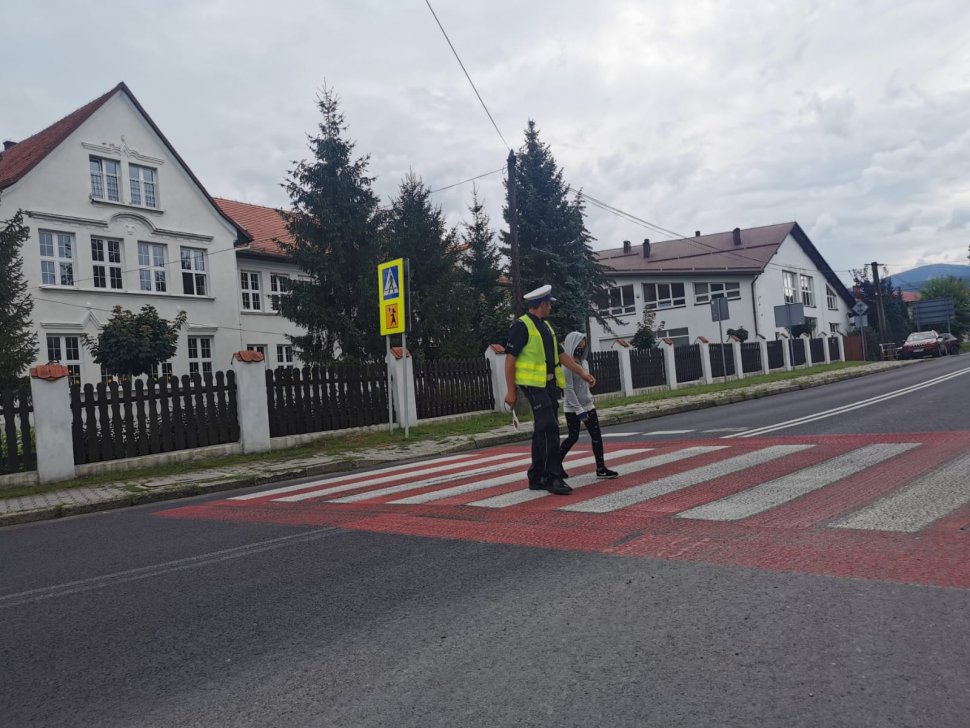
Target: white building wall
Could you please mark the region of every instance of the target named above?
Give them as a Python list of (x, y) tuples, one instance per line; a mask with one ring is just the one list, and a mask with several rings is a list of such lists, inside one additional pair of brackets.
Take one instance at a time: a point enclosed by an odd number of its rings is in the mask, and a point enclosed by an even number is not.
[[(21, 180), (2, 192), (0, 213), (4, 218), (24, 208), (31, 236), (22, 248), (23, 268), (34, 303), (33, 316), (39, 339), (38, 364), (48, 361), (47, 336), (96, 336), (115, 304), (136, 311), (148, 303), (169, 321), (184, 310), (189, 321), (180, 333), (178, 351), (172, 362), (174, 374), (188, 373), (188, 337), (211, 337), (213, 370), (228, 369), (231, 354), (240, 348), (241, 330), (251, 326), (241, 322), (238, 271), (235, 248), (237, 230), (218, 212), (124, 93), (117, 93)], [(72, 234), (74, 286), (50, 285), (42, 283), (40, 231)], [(91, 237), (121, 241), (122, 252), (122, 289), (94, 287)], [(167, 256), (165, 293), (140, 291), (138, 243), (165, 245)], [(118, 161), (121, 166), (120, 203), (92, 199), (89, 165), (91, 156)], [(141, 165), (157, 170), (157, 208), (130, 205), (129, 164)], [(184, 247), (205, 251), (206, 296), (184, 294), (179, 250)], [(286, 331), (296, 333), (296, 327), (274, 314), (253, 328), (275, 331), (280, 339)], [(83, 382), (97, 382), (101, 369), (82, 348), (80, 369)]]
[(631, 339), (643, 319), (644, 305), (643, 283), (683, 283), (685, 288), (685, 306), (655, 310), (654, 328), (667, 330), (687, 328), (690, 343), (700, 335), (712, 342), (720, 341), (719, 323), (712, 321), (710, 302), (696, 303), (694, 283), (738, 282), (740, 298), (729, 300), (729, 318), (721, 323), (726, 341), (727, 330), (744, 327), (753, 338), (757, 333), (774, 340), (777, 329), (774, 324), (774, 306), (785, 304), (782, 271), (787, 270), (797, 274), (803, 273), (812, 277), (815, 296), (815, 307), (805, 307), (805, 316), (818, 319), (816, 332), (829, 332), (830, 324), (837, 323), (843, 333), (847, 330), (849, 311), (847, 303), (836, 294), (835, 310), (827, 307), (825, 278), (794, 238), (788, 236), (762, 274), (757, 276), (732, 274), (703, 276), (626, 276), (615, 278), (616, 286), (634, 285), (635, 313), (620, 315), (623, 324), (611, 323), (612, 334), (594, 320), (589, 321), (593, 350), (609, 350), (617, 338)]

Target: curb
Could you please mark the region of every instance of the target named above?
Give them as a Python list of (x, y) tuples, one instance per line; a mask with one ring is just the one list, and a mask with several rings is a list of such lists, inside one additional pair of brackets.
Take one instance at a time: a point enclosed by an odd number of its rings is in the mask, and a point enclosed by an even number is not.
[[(422, 459), (427, 455), (418, 455), (411, 458), (371, 458), (367, 460), (350, 458), (296, 469), (211, 483), (189, 483), (156, 490), (128, 494), (90, 503), (53, 505), (36, 509), (0, 515), (0, 527), (23, 524), (184, 498), (275, 483), (300, 478), (356, 470), (365, 462), (369, 466), (388, 462), (405, 463)], [(622, 424), (703, 409), (805, 389), (866, 376), (913, 363), (913, 362), (876, 362), (875, 365), (826, 373), (814, 378), (759, 385), (715, 395), (685, 395), (685, 399), (694, 396), (694, 401), (658, 401), (651, 410), (609, 413), (610, 407), (601, 411), (600, 421), (603, 426)], [(437, 454), (456, 453), (487, 447), (521, 442), (531, 439), (531, 422), (527, 422), (519, 432), (480, 433), (441, 448)]]

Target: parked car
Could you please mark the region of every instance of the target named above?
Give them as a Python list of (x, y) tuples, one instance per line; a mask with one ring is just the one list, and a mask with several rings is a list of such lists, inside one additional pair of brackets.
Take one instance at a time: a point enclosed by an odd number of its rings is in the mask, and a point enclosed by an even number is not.
[(959, 338), (949, 333), (941, 333), (941, 337), (944, 343), (947, 354), (955, 355), (960, 353), (960, 342)]
[(934, 330), (911, 333), (897, 352), (897, 357), (901, 359), (920, 358), (927, 356), (939, 357), (947, 353), (947, 347), (941, 335)]

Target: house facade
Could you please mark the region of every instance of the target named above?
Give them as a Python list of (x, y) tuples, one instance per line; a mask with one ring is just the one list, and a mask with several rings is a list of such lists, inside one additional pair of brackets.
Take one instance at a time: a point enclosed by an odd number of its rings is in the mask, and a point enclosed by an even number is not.
[[(647, 311), (655, 313), (654, 328), (677, 344), (692, 344), (700, 335), (715, 343), (721, 340), (720, 331), (744, 327), (752, 338), (759, 335), (772, 340), (787, 329), (775, 325), (775, 305), (802, 304), (806, 325), (815, 335), (847, 331), (854, 296), (837, 277), (798, 224), (794, 222), (653, 243), (646, 239), (640, 246), (625, 242), (622, 248), (598, 251), (597, 258), (613, 281), (608, 304), (601, 312), (611, 317), (609, 331), (594, 320), (589, 321), (592, 350), (609, 350), (619, 339), (630, 340)], [(713, 320), (711, 300), (722, 297), (728, 300), (728, 317), (719, 323)]]
[[(286, 295), (286, 280), (298, 274), (274, 241), (287, 235), (277, 210), (212, 198), (123, 83), (49, 127), (20, 143), (5, 142), (0, 164), (0, 219), (23, 208), (31, 236), (22, 249), (23, 269), (34, 304), (33, 320), (38, 336), (38, 363), (57, 360), (67, 366), (75, 380), (97, 383), (104, 374), (82, 344), (82, 334), (96, 336), (117, 305), (136, 311), (148, 303), (169, 321), (184, 311), (187, 316), (174, 359), (161, 365), (161, 373), (181, 374), (226, 369), (232, 353), (248, 346), (263, 350), (271, 367), (294, 362), (287, 335), (303, 332), (277, 314), (279, 295)], [(241, 220), (251, 221), (256, 232), (250, 232)]]

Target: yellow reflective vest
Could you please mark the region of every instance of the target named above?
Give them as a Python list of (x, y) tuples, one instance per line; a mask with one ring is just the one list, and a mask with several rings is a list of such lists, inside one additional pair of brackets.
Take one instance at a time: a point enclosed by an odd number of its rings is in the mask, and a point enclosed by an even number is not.
[[(515, 359), (515, 383), (522, 386), (545, 387), (547, 383), (547, 366), (541, 334), (531, 318), (526, 314), (519, 318), (525, 325), (528, 332), (528, 342)], [(565, 389), (565, 378), (558, 360), (558, 342), (554, 331), (548, 322), (542, 321), (548, 327), (552, 338), (554, 356), (557, 357), (554, 368), (556, 384), (561, 388)]]

